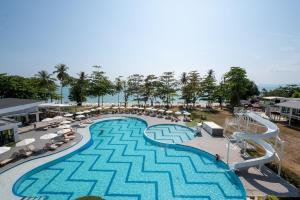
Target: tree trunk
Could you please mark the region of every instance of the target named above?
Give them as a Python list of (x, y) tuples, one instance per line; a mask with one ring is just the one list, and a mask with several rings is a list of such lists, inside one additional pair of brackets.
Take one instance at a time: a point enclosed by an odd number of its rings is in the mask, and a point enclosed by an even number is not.
[(100, 96), (96, 96), (98, 97), (98, 108), (100, 105)]
[(120, 106), (119, 99), (119, 92), (118, 95), (118, 106)]
[(62, 93), (63, 91), (63, 87), (61, 83), (61, 105), (62, 103), (63, 97)]
[(101, 96), (102, 104), (102, 108), (103, 106), (103, 96)]

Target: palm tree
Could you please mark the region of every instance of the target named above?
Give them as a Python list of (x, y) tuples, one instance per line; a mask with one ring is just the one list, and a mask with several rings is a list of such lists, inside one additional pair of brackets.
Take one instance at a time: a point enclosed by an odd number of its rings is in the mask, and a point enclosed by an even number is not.
[(64, 64), (60, 64), (55, 66), (56, 70), (56, 71), (52, 72), (57, 74), (57, 78), (60, 82), (61, 88), (61, 104), (63, 100), (63, 94), (62, 96), (63, 91), (63, 87), (67, 85), (68, 84), (69, 76), (67, 72), (67, 71), (69, 68)]
[(115, 92), (119, 93), (118, 94), (118, 106), (120, 106), (119, 99), (120, 92), (124, 89), (123, 88), (121, 77), (123, 76), (120, 76), (116, 78), (115, 81)]
[(45, 89), (45, 93), (44, 100), (48, 100), (47, 99), (48, 96), (52, 96), (51, 93), (53, 93), (53, 89), (57, 87), (55, 87), (55, 81), (56, 79), (51, 77), (52, 75), (53, 74), (49, 74), (47, 71), (43, 70), (41, 71), (40, 71), (35, 75), (38, 79), (39, 80), (39, 84), (38, 84), (40, 88)]

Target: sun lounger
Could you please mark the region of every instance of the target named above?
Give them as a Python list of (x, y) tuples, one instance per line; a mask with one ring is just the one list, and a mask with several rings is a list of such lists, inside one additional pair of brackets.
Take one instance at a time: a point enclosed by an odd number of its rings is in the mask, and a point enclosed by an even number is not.
[(37, 153), (38, 151), (35, 147), (34, 145), (29, 145), (28, 148), (32, 153)]
[(71, 140), (75, 139), (76, 136), (72, 135), (65, 135), (65, 139), (67, 139)]
[(28, 157), (32, 155), (34, 153), (30, 151), (26, 151), (25, 149), (20, 149), (19, 151), (20, 155), (24, 157)]
[(49, 150), (55, 150), (58, 146), (54, 144), (48, 143), (46, 143), (44, 149)]

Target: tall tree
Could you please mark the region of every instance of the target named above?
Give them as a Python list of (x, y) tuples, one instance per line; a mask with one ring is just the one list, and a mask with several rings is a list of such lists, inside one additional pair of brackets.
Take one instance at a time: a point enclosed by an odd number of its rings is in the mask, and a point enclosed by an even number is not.
[(69, 68), (64, 64), (59, 64), (55, 66), (56, 70), (52, 73), (57, 74), (57, 78), (60, 82), (60, 84), (61, 88), (60, 86), (61, 91), (60, 96), (61, 94), (61, 104), (63, 100), (63, 87), (67, 86), (69, 82), (69, 76), (67, 72), (67, 71)]
[(200, 83), (201, 80), (200, 75), (197, 71), (192, 71), (188, 73), (185, 78), (187, 80), (183, 81), (182, 82), (183, 76), (181, 78), (181, 86), (182, 84), (181, 91), (181, 98), (184, 99), (184, 100), (187, 107), (189, 103), (193, 103), (193, 105), (194, 107), (197, 100), (200, 96), (202, 91)]
[(44, 93), (44, 98), (42, 99), (47, 100), (49, 98), (51, 98), (51, 102), (54, 96), (55, 96), (56, 86), (55, 82), (55, 78), (52, 77), (52, 74), (49, 74), (47, 71), (43, 70), (41, 71), (40, 71), (35, 75), (38, 80), (38, 86), (41, 87)]
[(127, 85), (128, 83), (128, 89), (129, 95), (133, 95), (135, 97), (134, 101), (135, 99), (138, 103), (139, 106), (141, 98), (143, 91), (143, 75), (138, 74), (134, 74), (130, 76), (129, 75)]
[(156, 91), (158, 84), (158, 78), (154, 75), (149, 75), (145, 78), (143, 88), (143, 93), (142, 95), (144, 99), (146, 105), (146, 103), (149, 99), (150, 101), (150, 103), (152, 107), (155, 99), (158, 95), (157, 90)]
[(224, 74), (226, 91), (227, 92), (231, 107), (233, 108), (236, 106), (240, 105), (240, 100), (243, 99), (247, 99), (252, 96), (260, 94), (254, 82), (249, 80), (246, 73), (245, 69), (238, 67), (231, 67), (230, 71)]
[(86, 97), (88, 94), (88, 89), (89, 83), (88, 76), (85, 72), (81, 72), (77, 75), (79, 75), (79, 78), (72, 78), (71, 82), (70, 86), (71, 85), (70, 91), (69, 98), (71, 101), (76, 101), (78, 106), (82, 106), (82, 104), (85, 100), (86, 102)]
[(120, 94), (123, 89), (123, 86), (121, 78), (123, 77), (120, 76), (116, 78), (115, 81), (115, 92), (117, 93), (118, 97), (118, 106), (120, 106)]
[(130, 95), (128, 88), (128, 81), (124, 80), (121, 81), (121, 82), (123, 90), (124, 98), (124, 102), (126, 108), (128, 104), (128, 100)]
[[(108, 77), (105, 76), (105, 71), (104, 73), (101, 69), (101, 66), (92, 66), (96, 69), (92, 72), (90, 79), (89, 89), (89, 93), (92, 97), (93, 96), (97, 97), (98, 101), (98, 106), (100, 106), (100, 97), (102, 97), (108, 94), (111, 94), (113, 89), (113, 85), (112, 84), (109, 80)], [(102, 106), (103, 104), (103, 97), (102, 99)]]
[(165, 72), (159, 77), (159, 81), (160, 83), (158, 87), (159, 97), (164, 101), (162, 102), (166, 103), (166, 106), (168, 109), (173, 96), (176, 95), (177, 88), (178, 84), (177, 80), (174, 77), (174, 72)]
[(216, 81), (214, 73), (215, 72), (211, 69), (210, 69), (207, 74), (207, 76), (203, 79), (202, 83), (201, 83), (204, 95), (207, 101), (208, 107), (211, 107), (211, 105), (214, 100), (214, 94), (216, 87)]

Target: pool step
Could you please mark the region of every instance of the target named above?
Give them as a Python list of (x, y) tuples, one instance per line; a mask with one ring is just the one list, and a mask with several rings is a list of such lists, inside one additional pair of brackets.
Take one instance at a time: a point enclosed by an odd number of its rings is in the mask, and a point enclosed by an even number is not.
[(47, 199), (45, 197), (41, 196), (36, 196), (34, 197), (24, 197), (20, 200), (42, 200)]

